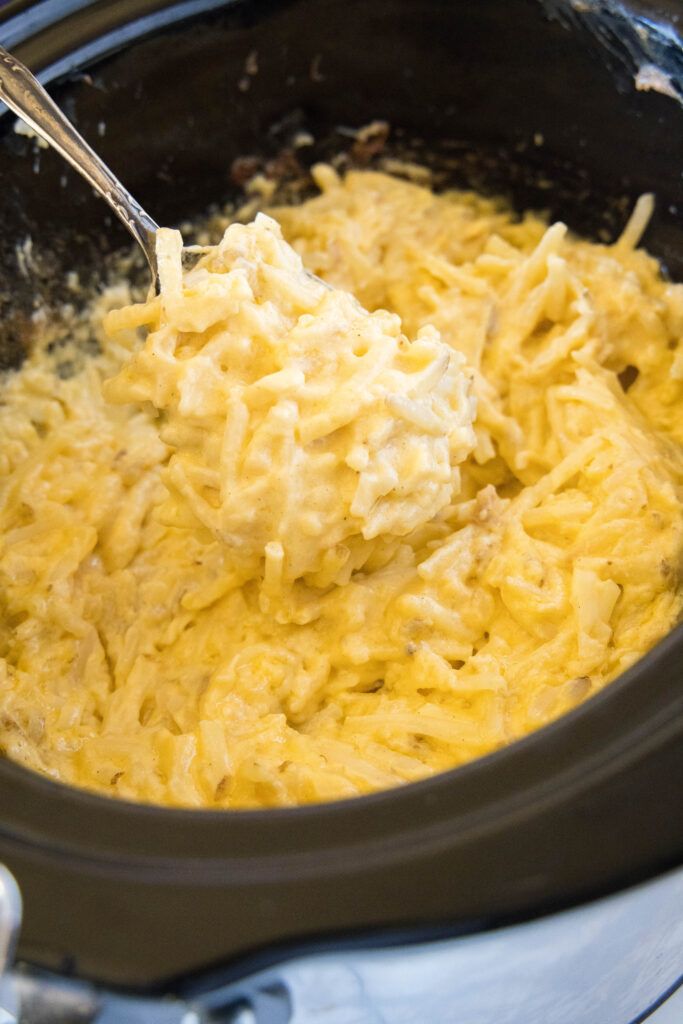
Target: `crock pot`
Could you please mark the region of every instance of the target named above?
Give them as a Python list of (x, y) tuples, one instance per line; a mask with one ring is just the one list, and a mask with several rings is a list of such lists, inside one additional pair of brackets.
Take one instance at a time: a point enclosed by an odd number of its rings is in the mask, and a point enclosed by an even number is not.
[[(356, 800), (285, 810), (221, 813), (163, 809), (111, 800), (63, 786), (0, 758), (0, 930), (0, 952), (19, 916), (18, 884), (24, 914), (5, 1006), (22, 996), (24, 1021), (220, 1020), (504, 1024), (620, 1024), (644, 1019), (683, 981), (683, 627), (678, 628), (621, 678), (566, 717), (506, 749), (436, 778)], [(351, 131), (379, 118), (389, 123), (395, 152), (433, 163), (441, 181), (506, 195), (518, 208), (544, 209), (594, 238), (615, 237), (637, 195), (654, 190), (658, 206), (645, 240), (672, 277), (682, 277), (683, 63), (679, 3), (541, 0), (119, 0), (10, 0), (0, 14), (0, 42), (32, 68), (131, 191), (160, 222), (176, 224), (238, 194), (237, 157), (286, 158), (292, 132), (309, 131), (315, 142), (298, 153), (305, 164), (348, 147)], [(129, 243), (123, 230), (61, 159), (14, 131), (14, 116), (0, 117), (0, 357), (5, 368), (17, 365), (28, 342), (34, 300), (64, 301), (64, 271), (77, 268), (83, 281), (96, 281), (108, 253)], [(15, 248), (31, 238), (31, 275), (22, 276)]]

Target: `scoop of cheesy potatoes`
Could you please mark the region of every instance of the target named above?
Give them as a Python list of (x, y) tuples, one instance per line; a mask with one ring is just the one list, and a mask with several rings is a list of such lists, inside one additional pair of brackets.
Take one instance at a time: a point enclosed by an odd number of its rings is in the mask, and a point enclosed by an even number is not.
[[(197, 267), (183, 276), (181, 234), (162, 228), (158, 237), (160, 295), (140, 308), (112, 312), (104, 323), (107, 330), (144, 325), (149, 332), (145, 344), (104, 388), (105, 399), (117, 402), (150, 402), (161, 412), (160, 435), (172, 452), (164, 479), (170, 492), (164, 511), (168, 522), (195, 531), (204, 527), (224, 543), (231, 570), (224, 576), (225, 590), (263, 577), (262, 594), (275, 600), (297, 579), (316, 589), (345, 584), (373, 558), (390, 559), (403, 538), (430, 521), (450, 503), (459, 486), (458, 466), (474, 448), (473, 409), (462, 355), (443, 342), (433, 327), (423, 326), (412, 343), (402, 334), (399, 317), (383, 310), (368, 314), (348, 292), (331, 288), (305, 271), (300, 258), (283, 239), (277, 223), (260, 213), (252, 225), (230, 225), (218, 247), (210, 247)], [(290, 621), (285, 604), (279, 611)]]
[(683, 532), (683, 287), (664, 281), (657, 262), (635, 246), (648, 210), (641, 206), (615, 246), (591, 244), (530, 214), (518, 221), (500, 205), (467, 193), (441, 193), (377, 172), (351, 172), (342, 180), (327, 166), (314, 171), (321, 194), (297, 207), (275, 208), (248, 226), (233, 224), (191, 271), (183, 272), (177, 233), (161, 232), (161, 295), (132, 306), (126, 284), (108, 289), (88, 313), (100, 354), (84, 355), (78, 345), (39, 345), (20, 370), (7, 376), (0, 392), (0, 744), (9, 757), (56, 779), (123, 798), (194, 807), (273, 807), (356, 795), (428, 776), (505, 745), (577, 705), (643, 655), (681, 617)]

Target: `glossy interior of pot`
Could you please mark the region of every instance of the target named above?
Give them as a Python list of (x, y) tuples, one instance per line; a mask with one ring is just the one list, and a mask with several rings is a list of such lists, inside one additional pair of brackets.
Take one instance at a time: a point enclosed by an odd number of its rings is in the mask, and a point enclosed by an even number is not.
[[(25, 897), (24, 955), (39, 963), (129, 985), (149, 985), (281, 943), (400, 929), (415, 935), (437, 928), (470, 928), (583, 897), (674, 863), (683, 850), (680, 814), (682, 716), (676, 695), (683, 645), (679, 634), (585, 707), (522, 743), (444, 777), (351, 803), (281, 812), (222, 815), (132, 807), (70, 790), (0, 762), (0, 854), (17, 874)], [(683, 111), (673, 97), (633, 87), (639, 60), (634, 23), (622, 10), (614, 32), (630, 32), (628, 48), (601, 45), (589, 12), (570, 26), (550, 15), (559, 7), (530, 0), (383, 0), (256, 0), (221, 4), (189, 5), (132, 0), (122, 4), (86, 3), (66, 16), (45, 13), (38, 31), (21, 22), (26, 4), (8, 5), (16, 54), (54, 81), (54, 96), (156, 219), (173, 224), (239, 195), (242, 157), (298, 176), (313, 161), (352, 148), (352, 130), (379, 118), (391, 124), (390, 145), (398, 155), (431, 162), (442, 182), (505, 195), (519, 208), (545, 209), (591, 237), (615, 237), (639, 193), (655, 190), (658, 208), (645, 240), (673, 276), (683, 276), (683, 230), (678, 209), (683, 151)], [(123, 229), (62, 160), (14, 131), (13, 116), (0, 123), (0, 356), (5, 366), (18, 364), (29, 342), (35, 301), (73, 301), (63, 275), (76, 268), (83, 282), (99, 280), (110, 252), (130, 243)], [(304, 129), (316, 140), (292, 164), (291, 137)], [(22, 273), (15, 248), (31, 239), (30, 274)], [(350, 158), (371, 164), (373, 155), (355, 149)]]

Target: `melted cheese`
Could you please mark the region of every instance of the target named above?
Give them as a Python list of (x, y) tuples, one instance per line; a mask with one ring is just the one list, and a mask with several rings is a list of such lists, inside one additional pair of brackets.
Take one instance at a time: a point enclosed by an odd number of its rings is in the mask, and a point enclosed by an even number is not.
[(162, 297), (101, 320), (105, 307), (120, 305), (126, 289), (107, 294), (89, 313), (102, 353), (76, 362), (68, 379), (56, 371), (63, 352), (41, 348), (3, 386), (0, 414), (0, 741), (10, 757), (61, 780), (131, 799), (199, 807), (275, 806), (350, 796), (428, 776), (502, 746), (549, 721), (603, 687), (665, 635), (681, 614), (680, 566), (683, 547), (683, 288), (663, 281), (656, 262), (637, 248), (637, 220), (614, 247), (589, 244), (531, 215), (516, 222), (502, 207), (467, 193), (443, 194), (378, 173), (354, 172), (341, 181), (328, 167), (318, 169), (321, 195), (298, 207), (270, 210), (307, 269), (337, 290), (308, 277), (267, 218), (254, 231), (236, 226), (188, 275), (181, 272), (175, 236), (167, 236)]

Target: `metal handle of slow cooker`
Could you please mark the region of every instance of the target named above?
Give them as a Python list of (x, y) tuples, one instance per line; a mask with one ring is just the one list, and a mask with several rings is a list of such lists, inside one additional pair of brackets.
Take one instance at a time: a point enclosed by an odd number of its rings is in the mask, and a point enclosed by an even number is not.
[(106, 201), (143, 249), (156, 280), (155, 239), (158, 226), (130, 194), (60, 110), (30, 71), (8, 51), (0, 46), (0, 99), (29, 126), (32, 131), (60, 153)]

